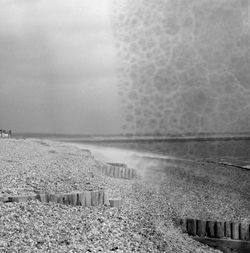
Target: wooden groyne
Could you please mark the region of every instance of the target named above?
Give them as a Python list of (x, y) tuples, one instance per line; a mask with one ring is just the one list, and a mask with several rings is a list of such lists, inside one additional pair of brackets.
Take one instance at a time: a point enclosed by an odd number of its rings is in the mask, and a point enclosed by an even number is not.
[(118, 163), (108, 163), (107, 165), (103, 166), (101, 170), (104, 175), (111, 177), (123, 179), (127, 179), (131, 180), (137, 178), (137, 173), (135, 169), (129, 168), (128, 168), (126, 164)]
[(225, 221), (217, 221), (203, 220), (186, 218), (183, 218), (179, 219), (175, 219), (175, 221), (181, 228), (184, 233), (188, 233), (189, 235), (202, 237), (217, 238), (226, 238), (236, 240), (243, 240), (250, 241), (250, 224), (246, 223), (241, 223), (230, 221), (231, 222)]
[(5, 203), (12, 202), (24, 202), (32, 200), (39, 200), (40, 202), (47, 203), (51, 202), (76, 206), (88, 206), (109, 205), (108, 195), (106, 191), (104, 190), (99, 190), (97, 191), (85, 191), (81, 192), (61, 193), (54, 194), (52, 193), (40, 193), (27, 195), (11, 196), (0, 196), (0, 201)]
[(244, 223), (229, 221), (218, 221), (204, 220), (185, 218), (180, 218), (174, 219), (175, 223), (180, 227), (183, 233), (188, 233), (195, 240), (213, 247), (220, 249), (224, 252), (242, 252), (246, 253), (250, 252), (250, 223)]

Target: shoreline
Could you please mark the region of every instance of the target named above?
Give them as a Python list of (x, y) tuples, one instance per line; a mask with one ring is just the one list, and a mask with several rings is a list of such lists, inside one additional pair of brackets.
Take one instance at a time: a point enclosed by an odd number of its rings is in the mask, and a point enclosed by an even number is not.
[[(216, 202), (215, 214), (213, 213), (213, 209), (209, 207), (209, 213), (207, 210), (203, 210), (195, 215), (183, 213), (179, 214), (189, 217), (204, 219), (214, 219), (227, 221), (228, 219), (240, 221), (242, 220), (250, 222), (250, 195), (249, 188), (250, 176), (249, 169), (243, 167), (214, 160), (204, 159), (196, 159), (198, 160), (170, 156), (144, 151), (137, 151), (113, 147), (105, 147), (86, 144), (80, 144), (76, 143), (76, 146), (80, 148), (84, 147), (90, 149), (93, 153), (95, 157), (102, 157), (101, 162), (109, 161), (107, 157), (116, 157), (116, 161), (126, 163), (131, 167), (135, 167), (146, 182), (151, 183), (153, 180), (155, 185), (160, 185), (159, 188), (164, 188), (167, 182), (171, 183), (169, 179), (170, 177), (174, 180), (181, 186), (180, 182), (184, 182), (186, 184), (193, 184), (194, 190), (193, 194), (198, 195), (200, 199), (204, 199), (207, 203), (207, 195), (210, 195), (209, 191), (213, 191), (213, 201)], [(231, 214), (226, 217), (227, 210), (219, 205), (221, 200), (225, 206), (228, 206), (228, 201), (233, 203), (230, 208), (233, 210), (234, 208), (239, 209), (236, 202), (234, 203), (230, 199), (231, 194), (235, 200), (235, 198), (244, 199), (244, 205), (240, 204), (245, 210), (245, 215), (239, 217), (235, 214)], [(199, 189), (206, 192), (205, 193), (199, 192)], [(174, 188), (176, 192), (178, 192), (178, 188)], [(210, 202), (210, 203), (213, 208), (214, 204)], [(216, 191), (221, 191), (217, 195)], [(223, 198), (228, 199), (223, 202)], [(102, 153), (102, 156), (101, 156), (97, 153)], [(169, 190), (168, 188), (166, 195), (168, 194)], [(221, 198), (219, 201), (216, 197)], [(186, 194), (184, 190), (182, 194)], [(221, 212), (216, 212), (217, 209)], [(148, 168), (152, 169), (150, 172)], [(184, 198), (181, 199), (185, 202)]]
[[(110, 197), (123, 199), (123, 205), (121, 209), (117, 210), (113, 208), (103, 206), (86, 208), (65, 206), (50, 203), (45, 204), (34, 201), (26, 203), (12, 203), (0, 205), (0, 213), (3, 217), (5, 230), (11, 232), (11, 237), (1, 234), (6, 244), (0, 247), (3, 253), (7, 248), (16, 247), (15, 239), (19, 235), (11, 228), (23, 224), (21, 218), (17, 220), (9, 219), (18, 212), (20, 216), (27, 215), (22, 209), (29, 213), (28, 209), (32, 209), (33, 214), (27, 218), (29, 222), (40, 213), (38, 217), (51, 213), (44, 221), (44, 231), (49, 231), (59, 235), (62, 229), (70, 230), (68, 234), (72, 233), (71, 228), (65, 228), (65, 222), (69, 222), (79, 229), (76, 239), (70, 235), (69, 245), (60, 244), (59, 239), (52, 243), (52, 247), (59, 247), (62, 252), (68, 252), (70, 247), (75, 247), (75, 252), (87, 252), (87, 247), (94, 253), (98, 247), (104, 252), (110, 252), (114, 248), (118, 247), (119, 252), (131, 252), (136, 249), (140, 252), (198, 252), (219, 252), (192, 240), (188, 235), (182, 233), (174, 224), (172, 218), (195, 215), (198, 219), (204, 217), (209, 218), (242, 221), (250, 221), (249, 209), (244, 212), (244, 196), (242, 200), (237, 199), (242, 196), (235, 190), (228, 191), (216, 178), (211, 178), (211, 181), (204, 181), (207, 175), (204, 171), (198, 171), (206, 174), (195, 174), (192, 166), (167, 164), (163, 164), (159, 161), (150, 162), (144, 159), (132, 156), (133, 163), (142, 176), (142, 180), (127, 180), (111, 178), (101, 175), (98, 166), (104, 166), (104, 161), (96, 161), (96, 157), (70, 143), (55, 142), (50, 140), (7, 140), (4, 147), (1, 142), (0, 162), (1, 167), (10, 166), (9, 173), (16, 173), (13, 177), (18, 176), (18, 184), (23, 183), (22, 177), (30, 178), (32, 174), (35, 179), (49, 169), (48, 178), (56, 180), (60, 174), (60, 180), (56, 181), (50, 182), (51, 186), (58, 182), (57, 188), (61, 190), (59, 181), (65, 180), (62, 185), (76, 186), (76, 190), (86, 187), (85, 183), (92, 187), (102, 186), (108, 189)], [(44, 233), (25, 223), (26, 229), (22, 230), (26, 233), (28, 228), (35, 233), (31, 237), (33, 242), (37, 242), (32, 246), (26, 240), (24, 244), (29, 248), (34, 250), (38, 241), (36, 234)], [(87, 232), (82, 231), (83, 223), (76, 216), (85, 217), (93, 217), (88, 220), (84, 219), (89, 228)], [(55, 221), (59, 223), (64, 223), (62, 227), (49, 228), (46, 224)], [(220, 175), (220, 180), (232, 177), (234, 172), (230, 169), (230, 175), (225, 174), (223, 170)], [(48, 246), (51, 239), (47, 238), (43, 244), (40, 252)], [(23, 166), (25, 173), (20, 175), (20, 170), (12, 171), (18, 163), (19, 169)], [(113, 152), (114, 160), (105, 162), (122, 162)], [(85, 233), (97, 243), (95, 244), (84, 235)], [(204, 189), (204, 185), (211, 184), (211, 188)], [(113, 227), (108, 233), (105, 229), (109, 226)], [(99, 226), (99, 232), (95, 231), (95, 226)], [(59, 174), (51, 175), (54, 170)], [(5, 155), (14, 150), (14, 154)], [(236, 205), (240, 205), (240, 209), (236, 209)], [(209, 172), (217, 170), (210, 168)], [(73, 178), (73, 172), (78, 176)], [(106, 238), (105, 232), (111, 238)], [(75, 246), (71, 241), (76, 240)], [(87, 174), (89, 181), (85, 181)], [(65, 220), (60, 220), (62, 215)], [(100, 224), (99, 219), (104, 220)], [(31, 170), (31, 174), (26, 174)], [(7, 182), (2, 180), (2, 184)], [(233, 198), (233, 202), (229, 202)]]

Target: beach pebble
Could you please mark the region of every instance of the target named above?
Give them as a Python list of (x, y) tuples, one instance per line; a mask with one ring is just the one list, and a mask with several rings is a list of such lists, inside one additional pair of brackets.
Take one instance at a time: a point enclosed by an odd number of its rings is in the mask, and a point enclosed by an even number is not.
[[(225, 206), (229, 198), (219, 185), (204, 185), (204, 181), (194, 176), (186, 177), (182, 169), (170, 168), (164, 173), (151, 173), (147, 180), (125, 180), (107, 177), (100, 173), (102, 164), (94, 160), (91, 155), (72, 146), (52, 141), (28, 140), (7, 140), (0, 145), (0, 166), (1, 170), (0, 179), (2, 198), (9, 194), (23, 195), (37, 191), (44, 201), (34, 200), (0, 204), (0, 252), (115, 252), (149, 252), (186, 253), (195, 252), (206, 253), (219, 251), (195, 241), (186, 234), (182, 233), (180, 228), (174, 224), (173, 219), (177, 217), (198, 217), (202, 218), (241, 217), (248, 221), (249, 216), (242, 210), (233, 210), (233, 206), (244, 201), (231, 199), (232, 203)], [(56, 193), (58, 197), (67, 195), (69, 202), (81, 201), (85, 204), (90, 202), (89, 197), (85, 194), (75, 199), (69, 194), (73, 192), (92, 191), (96, 199), (101, 197), (94, 192), (99, 189), (107, 191), (108, 195), (103, 196), (105, 205), (91, 206), (72, 206), (61, 203), (45, 202), (48, 193)], [(110, 208), (111, 204), (115, 206), (122, 202), (122, 208)], [(56, 152), (48, 152), (52, 150)]]

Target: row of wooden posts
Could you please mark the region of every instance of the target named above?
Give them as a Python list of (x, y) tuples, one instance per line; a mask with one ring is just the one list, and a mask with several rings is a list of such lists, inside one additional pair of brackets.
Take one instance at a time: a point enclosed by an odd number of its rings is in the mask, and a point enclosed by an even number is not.
[(78, 205), (81, 206), (89, 206), (108, 205), (109, 203), (107, 192), (103, 190), (100, 190), (96, 191), (85, 191), (81, 192), (61, 193), (57, 194), (47, 193), (42, 193), (26, 195), (12, 196), (4, 196), (0, 197), (0, 201), (5, 202), (25, 202), (31, 200), (38, 200), (44, 203), (52, 202), (56, 203), (65, 204), (76, 206)]
[(183, 233), (188, 233), (189, 235), (202, 237), (215, 238), (224, 238), (228, 239), (239, 240), (250, 241), (250, 224), (246, 223), (231, 222), (219, 221), (209, 221), (194, 219), (182, 218), (184, 219), (175, 219), (175, 221), (181, 228)]
[(137, 178), (137, 174), (135, 169), (129, 168), (128, 168), (126, 164), (116, 163), (108, 163), (107, 166), (103, 166), (102, 169), (102, 173), (106, 175), (106, 176), (123, 179), (129, 179), (131, 180)]
[[(0, 201), (5, 203), (10, 202), (24, 202), (32, 200), (38, 200), (44, 203), (52, 202), (56, 203), (65, 204), (76, 206), (89, 206), (108, 205), (112, 207), (121, 207), (122, 203), (122, 199), (109, 199), (106, 190), (99, 190), (97, 191), (86, 191), (80, 192), (62, 193), (54, 194), (50, 193), (38, 192), (28, 195), (6, 196), (0, 196)], [(114, 163), (109, 163), (103, 167), (102, 171), (105, 175), (118, 178), (127, 179), (132, 179), (136, 178), (136, 170), (128, 168), (126, 164)]]
[(12, 131), (11, 130), (7, 131), (8, 130), (1, 130), (0, 128), (0, 138), (11, 138), (12, 134)]
[(9, 202), (25, 202), (33, 200), (38, 200), (43, 203), (48, 203), (50, 202), (63, 204), (75, 206), (81, 206), (85, 207), (94, 206), (104, 205), (112, 207), (117, 207), (117, 208), (121, 207), (122, 203), (122, 199), (109, 199), (108, 196), (107, 192), (104, 190), (100, 190), (98, 191), (85, 191), (81, 192), (63, 193), (56, 194), (48, 193), (42, 193), (26, 195), (12, 196), (0, 196), (0, 202), (8, 203)]

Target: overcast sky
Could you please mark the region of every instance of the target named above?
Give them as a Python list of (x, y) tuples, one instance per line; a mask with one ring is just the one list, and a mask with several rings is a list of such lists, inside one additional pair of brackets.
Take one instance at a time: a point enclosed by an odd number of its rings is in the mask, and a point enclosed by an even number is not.
[(109, 19), (110, 11), (110, 0), (0, 0), (0, 129), (12, 129), (17, 132), (84, 133), (110, 133), (119, 131), (120, 127), (119, 114), (120, 116), (119, 98), (117, 94), (115, 69), (116, 65), (114, 45), (111, 32)]

